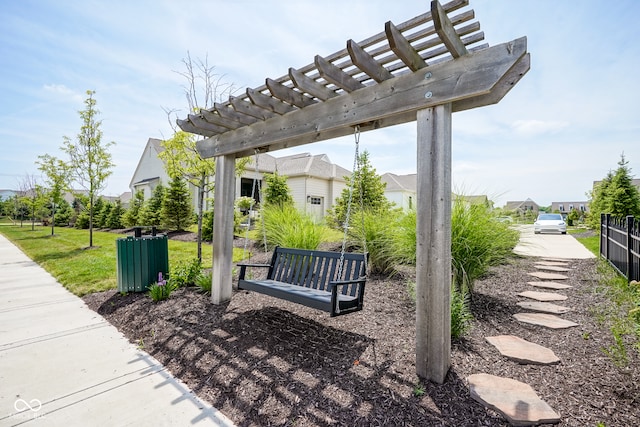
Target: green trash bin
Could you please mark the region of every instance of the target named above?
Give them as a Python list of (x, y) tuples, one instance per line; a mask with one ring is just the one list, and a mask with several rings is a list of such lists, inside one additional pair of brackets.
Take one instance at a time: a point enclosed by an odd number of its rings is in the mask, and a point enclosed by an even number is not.
[(168, 260), (168, 243), (167, 236), (163, 235), (159, 236), (152, 236), (138, 237), (130, 236), (116, 240), (117, 267), (117, 287), (119, 292), (142, 292), (147, 291), (149, 286), (157, 281), (158, 273), (162, 271), (163, 277), (167, 277), (169, 269)]

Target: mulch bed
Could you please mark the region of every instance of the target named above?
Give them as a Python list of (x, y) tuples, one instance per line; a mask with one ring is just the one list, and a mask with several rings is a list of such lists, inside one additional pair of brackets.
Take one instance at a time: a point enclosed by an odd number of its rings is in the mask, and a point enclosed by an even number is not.
[[(534, 289), (526, 282), (539, 280), (528, 276), (536, 259), (520, 258), (494, 269), (476, 284), (472, 307), (475, 319), (465, 339), (453, 341), (452, 366), (444, 384), (419, 383), (415, 373), (415, 309), (406, 292), (407, 281), (414, 280), (410, 272), (392, 277), (372, 277), (368, 280), (364, 311), (334, 319), (322, 312), (257, 294), (235, 291), (230, 302), (217, 306), (210, 304), (207, 297), (193, 288), (179, 289), (169, 300), (155, 304), (144, 294), (121, 295), (112, 290), (83, 297), (87, 304), (119, 329), (132, 343), (139, 344), (200, 396), (241, 426), (278, 425), (315, 426), (343, 425), (348, 426), (501, 426), (508, 425), (502, 417), (471, 399), (466, 378), (470, 374), (487, 373), (526, 382), (562, 416), (562, 426), (593, 426), (602, 421), (607, 427), (637, 425), (640, 415), (640, 367), (638, 353), (630, 350), (628, 367), (618, 368), (602, 350), (615, 344), (608, 325), (598, 323), (599, 314), (612, 306), (597, 289), (596, 260), (572, 260), (566, 283), (575, 287), (560, 292), (570, 297), (564, 304), (575, 310), (562, 316), (581, 325), (562, 331), (518, 323), (511, 315), (519, 311), (517, 292)], [(512, 334), (552, 349), (562, 361), (558, 364), (546, 366), (517, 364), (503, 357), (483, 337)]]

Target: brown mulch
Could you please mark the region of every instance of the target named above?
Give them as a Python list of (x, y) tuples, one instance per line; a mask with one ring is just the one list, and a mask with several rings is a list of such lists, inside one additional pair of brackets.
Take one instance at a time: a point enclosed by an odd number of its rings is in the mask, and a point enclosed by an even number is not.
[[(471, 399), (466, 378), (473, 373), (488, 373), (526, 382), (562, 416), (562, 426), (593, 426), (602, 421), (607, 427), (637, 425), (640, 414), (640, 366), (637, 351), (628, 351), (628, 366), (620, 369), (602, 350), (615, 344), (608, 325), (599, 323), (600, 314), (612, 306), (598, 290), (596, 260), (571, 260), (567, 283), (575, 287), (561, 292), (570, 297), (564, 304), (575, 310), (562, 316), (580, 324), (577, 328), (555, 330), (519, 323), (511, 316), (519, 310), (517, 292), (533, 289), (528, 283), (535, 259), (520, 259), (491, 270), (489, 275), (476, 283), (472, 307), (475, 320), (465, 339), (453, 341), (451, 365), (445, 384), (419, 383), (415, 373), (415, 309), (406, 292), (406, 283), (413, 279), (410, 273), (391, 278), (373, 277), (368, 280), (364, 311), (332, 319), (325, 313), (258, 294), (235, 291), (230, 302), (216, 306), (194, 288), (179, 289), (169, 300), (155, 304), (144, 294), (121, 295), (111, 291), (85, 296), (86, 303), (118, 328), (132, 343), (140, 344), (200, 397), (219, 409), (239, 426), (284, 425), (309, 426), (398, 426), (508, 426), (502, 417)], [(513, 334), (552, 349), (562, 361), (558, 365), (519, 365), (503, 357), (483, 338), (503, 334)]]

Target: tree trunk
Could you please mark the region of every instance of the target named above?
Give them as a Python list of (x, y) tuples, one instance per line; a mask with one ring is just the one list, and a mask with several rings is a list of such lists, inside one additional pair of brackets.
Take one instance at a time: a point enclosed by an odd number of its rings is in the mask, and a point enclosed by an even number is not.
[(54, 235), (55, 217), (56, 207), (54, 202), (53, 206), (52, 215), (51, 233), (52, 237)]
[(204, 202), (204, 198), (206, 182), (206, 177), (204, 174), (200, 178), (200, 184), (198, 188), (198, 209), (197, 240), (197, 257), (199, 261), (202, 261), (202, 230), (203, 218)]
[(89, 248), (93, 247), (93, 213), (94, 197), (93, 193), (90, 194), (89, 219)]

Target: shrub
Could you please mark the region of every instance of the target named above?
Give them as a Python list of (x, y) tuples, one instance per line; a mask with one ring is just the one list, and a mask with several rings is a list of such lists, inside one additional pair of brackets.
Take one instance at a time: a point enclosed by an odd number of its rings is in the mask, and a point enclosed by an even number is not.
[(148, 291), (149, 295), (154, 302), (157, 302), (168, 299), (171, 294), (177, 287), (173, 284), (164, 279), (160, 271), (158, 281), (154, 283), (150, 286)]
[(318, 247), (322, 239), (323, 231), (323, 227), (315, 222), (312, 216), (300, 212), (291, 204), (275, 205), (270, 204), (264, 207), (262, 213), (262, 219), (268, 245), (272, 247), (279, 246), (313, 250)]
[(191, 261), (179, 263), (171, 269), (169, 277), (169, 282), (176, 288), (195, 285), (198, 277), (201, 273), (202, 269), (201, 261), (194, 257)]
[[(456, 338), (460, 338), (466, 334), (471, 327), (471, 321), (473, 318), (470, 308), (470, 294), (467, 292), (457, 290), (455, 286), (452, 286), (451, 291), (451, 337)], [(407, 291), (411, 300), (415, 303), (416, 299), (416, 282), (407, 282)]]
[(454, 277), (454, 283), (460, 291), (466, 287), (472, 292), (472, 285), (475, 280), (485, 274), (489, 267), (500, 263), (512, 255), (512, 251), (519, 239), (519, 233), (509, 227), (508, 223), (497, 221), (485, 204), (470, 204), (461, 197), (456, 197), (453, 202), (452, 213), (452, 262)]
[(196, 286), (200, 288), (201, 292), (208, 294), (211, 294), (212, 282), (212, 274), (210, 273), (202, 273), (197, 277), (195, 282)]
[(349, 236), (352, 241), (351, 244), (360, 250), (364, 252), (366, 242), (366, 250), (369, 255), (368, 262), (368, 266), (371, 272), (385, 274), (393, 272), (395, 265), (399, 263), (400, 257), (396, 250), (397, 244), (394, 243), (398, 227), (398, 220), (399, 216), (396, 211), (380, 210), (364, 210), (364, 220), (361, 212), (354, 212), (350, 219)]

